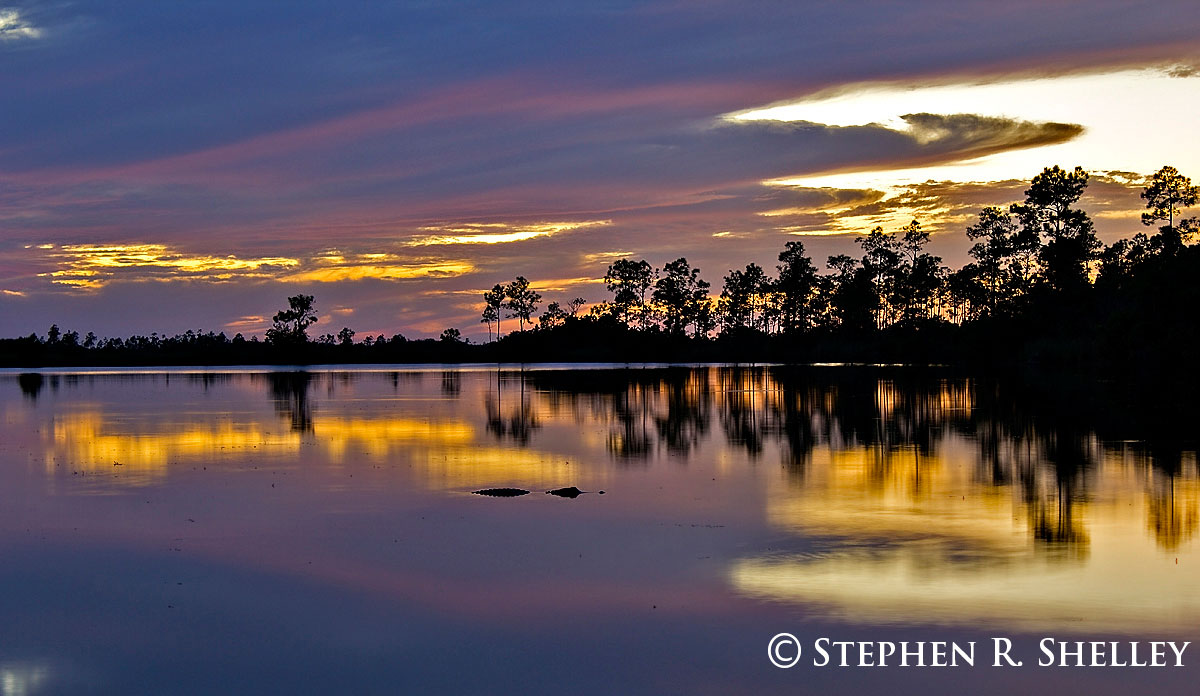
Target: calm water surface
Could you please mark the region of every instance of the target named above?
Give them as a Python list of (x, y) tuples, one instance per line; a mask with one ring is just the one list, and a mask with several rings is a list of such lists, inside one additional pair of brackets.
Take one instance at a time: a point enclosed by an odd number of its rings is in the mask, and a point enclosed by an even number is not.
[[(1042, 389), (900, 369), (703, 367), (627, 369), (469, 369), (0, 374), (0, 694), (139, 693), (888, 693), (1049, 691), (1190, 693), (1200, 673), (1200, 647), (1192, 646), (1182, 669), (1060, 669), (1035, 667), (1038, 639), (1200, 641), (1199, 477), (1193, 431), (1144, 404), (1108, 403), (1103, 392)], [(772, 668), (766, 642), (780, 630), (811, 640), (974, 640), (982, 644), (974, 669)], [(991, 668), (990, 637), (1012, 637), (1022, 669)], [(495, 499), (471, 492), (499, 486), (530, 490), (530, 495)], [(566, 485), (589, 491), (573, 500), (543, 493)]]

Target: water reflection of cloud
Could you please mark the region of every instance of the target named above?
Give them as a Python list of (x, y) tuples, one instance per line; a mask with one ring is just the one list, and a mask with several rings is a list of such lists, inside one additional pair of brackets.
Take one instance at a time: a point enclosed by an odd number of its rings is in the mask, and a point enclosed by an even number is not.
[(241, 415), (236, 419), (227, 414), (213, 421), (180, 422), (146, 418), (135, 419), (93, 410), (57, 416), (43, 439), (42, 453), (47, 474), (91, 476), (88, 492), (113, 492), (129, 486), (145, 486), (162, 482), (173, 467), (193, 467), (201, 463), (244, 463), (247, 456), (271, 456), (298, 460), (302, 447), (310, 447), (318, 460), (335, 469), (363, 465), (406, 465), (405, 471), (427, 489), (440, 490), (506, 485), (533, 487), (555, 487), (574, 480), (575, 466), (564, 454), (521, 447), (500, 447), (482, 439), (482, 431), (470, 422), (455, 418), (394, 416), (388, 417), (355, 417), (338, 414), (314, 416), (310, 431), (281, 430), (274, 422)]
[[(815, 452), (802, 483), (785, 480), (768, 491), (766, 515), (771, 526), (823, 541), (825, 552), (808, 555), (757, 555), (733, 561), (728, 576), (736, 592), (758, 599), (800, 604), (842, 620), (908, 624), (988, 625), (1023, 630), (1049, 629), (1076, 622), (1081, 628), (1135, 633), (1152, 629), (1186, 628), (1200, 621), (1200, 601), (1190, 589), (1194, 577), (1177, 565), (1176, 554), (1196, 518), (1197, 480), (1170, 477), (1138, 495), (1148, 472), (1117, 456), (1101, 456), (1090, 479), (1087, 498), (1045, 492), (1029, 496), (1031, 487), (1015, 481), (1004, 485), (978, 480), (969, 441), (943, 446), (944, 455), (920, 460), (915, 451), (884, 454), (868, 449)], [(1146, 519), (1158, 544), (1148, 544), (1137, 520)], [(1153, 492), (1166, 486), (1174, 496)]]
[(56, 416), (45, 441), (44, 461), (47, 474), (63, 473), (112, 474), (111, 482), (122, 486), (151, 484), (166, 476), (169, 464), (192, 466), (200, 461), (229, 460), (244, 457), (249, 450), (296, 453), (300, 446), (300, 438), (292, 433), (280, 433), (268, 424), (225, 417), (212, 421), (182, 423), (145, 420), (132, 422), (97, 410), (90, 410)]
[(1063, 563), (1038, 553), (1001, 557), (961, 550), (941, 538), (924, 541), (910, 541), (873, 549), (849, 547), (814, 556), (755, 557), (735, 561), (728, 574), (735, 591), (756, 599), (804, 604), (839, 620), (906, 625), (943, 624), (996, 627), (1018, 630), (1052, 630), (1077, 625), (1079, 630), (1129, 633), (1193, 628), (1200, 619), (1200, 599), (1193, 591), (1193, 577), (1161, 555), (1140, 553), (1146, 545), (1115, 543), (1094, 548), (1088, 563)]
[(407, 465), (409, 473), (425, 488), (433, 490), (458, 490), (509, 485), (530, 488), (554, 487), (571, 480), (577, 472), (574, 464), (562, 454), (525, 447), (503, 447), (490, 444), (472, 423), (455, 418), (427, 419), (407, 417), (363, 418), (329, 415), (316, 418), (313, 433), (313, 443), (324, 459), (336, 467), (354, 466), (363, 462), (379, 465)]
[(31, 696), (42, 691), (41, 687), (49, 680), (50, 670), (46, 665), (38, 663), (14, 662), (0, 663), (0, 696)]
[[(698, 369), (497, 372), (472, 376), (443, 370), (439, 384), (424, 385), (406, 373), (389, 374), (394, 388), (412, 395), (383, 409), (348, 408), (358, 389), (374, 390), (371, 380), (349, 373), (276, 373), (234, 381), (265, 391), (290, 432), (258, 410), (168, 418), (155, 414), (109, 413), (89, 406), (57, 415), (42, 434), (47, 470), (111, 474), (92, 480), (144, 484), (161, 479), (171, 462), (230, 461), (252, 450), (295, 459), (303, 446), (335, 468), (366, 461), (378, 467), (405, 464), (430, 488), (562, 485), (570, 473), (562, 464), (605, 450), (616, 462), (650, 464), (664, 458), (712, 458), (726, 468), (778, 456), (789, 487), (786, 497), (770, 492), (766, 514), (771, 524), (806, 534), (826, 534), (822, 517), (839, 533), (922, 534), (932, 519), (958, 529), (1003, 530), (1021, 544), (1028, 538), (1047, 546), (1068, 545), (1077, 554), (1087, 554), (1097, 504), (1109, 495), (1142, 514), (1140, 524), (1164, 551), (1177, 549), (1190, 541), (1200, 525), (1196, 452), (1178, 443), (1172, 449), (1155, 440), (1121, 442), (1090, 429), (1091, 417), (1061, 418), (1062, 408), (969, 379), (917, 378), (904, 372), (724, 368)], [(206, 379), (201, 383), (206, 393), (223, 382)], [(32, 380), (22, 375), (21, 387), (28, 392)], [(451, 471), (446, 462), (459, 462), (461, 471)], [(867, 528), (885, 519), (883, 531)], [(46, 380), (54, 392), (60, 377)]]
[[(8, 429), (29, 441), (30, 462), (48, 473), (54, 493), (119, 493), (147, 486), (224, 486), (224, 478), (170, 480), (176, 471), (218, 466), (226, 475), (255, 467), (288, 473), (290, 483), (257, 500), (288, 516), (297, 500), (355, 510), (378, 494), (382, 508), (411, 496), (453, 507), (459, 493), (494, 486), (542, 490), (568, 485), (624, 492), (600, 499), (604, 515), (669, 520), (718, 517), (750, 535), (722, 557), (715, 593), (803, 607), (806, 612), (868, 623), (990, 625), (1031, 629), (1051, 625), (1134, 632), (1200, 620), (1190, 584), (1200, 506), (1196, 456), (1189, 443), (1147, 437), (1125, 413), (1114, 417), (1088, 409), (1089, 399), (1073, 399), (1073, 409), (995, 384), (893, 371), (746, 369), (447, 371), (439, 367), (422, 373), (289, 373), (177, 379), (48, 376), (37, 402), (10, 388)], [(757, 543), (765, 529), (774, 539), (786, 534), (812, 555), (773, 554)], [(330, 555), (342, 571), (356, 555), (339, 544)], [(410, 587), (413, 592), (442, 592), (440, 577)], [(224, 536), (207, 541), (213, 554), (233, 554)], [(666, 561), (657, 551), (637, 561), (652, 569)], [(380, 586), (400, 583), (404, 570), (379, 580)], [(240, 551), (258, 562), (262, 550), (252, 544)], [(519, 506), (480, 508), (508, 515)], [(71, 469), (93, 474), (76, 480)]]

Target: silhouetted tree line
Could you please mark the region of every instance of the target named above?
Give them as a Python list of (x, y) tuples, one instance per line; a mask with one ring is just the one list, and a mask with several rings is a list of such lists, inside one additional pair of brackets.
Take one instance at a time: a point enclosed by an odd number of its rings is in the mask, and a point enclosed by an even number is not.
[[(772, 273), (755, 263), (727, 272), (717, 295), (685, 257), (656, 268), (644, 260), (622, 259), (610, 264), (603, 279), (612, 297), (589, 306), (585, 298), (550, 303), (538, 314), (542, 297), (524, 275), (484, 292), (481, 322), (488, 324), (488, 343), (472, 344), (455, 328), (447, 328), (438, 339), (410, 341), (401, 336), (368, 336), (357, 341), (351, 328), (311, 339), (307, 332), (317, 319), (312, 295), (295, 295), (274, 317), (264, 339), (189, 331), (182, 335), (99, 339), (53, 328), (45, 335), (0, 341), (0, 361), (12, 365), (63, 364), (537, 361), (823, 361), (1037, 363), (1066, 366), (1117, 364), (1149, 366), (1188, 360), (1198, 337), (1195, 308), (1200, 301), (1200, 249), (1189, 244), (1200, 228), (1196, 217), (1182, 218), (1182, 211), (1197, 204), (1198, 188), (1171, 166), (1153, 174), (1141, 195), (1147, 202), (1142, 224), (1159, 230), (1153, 234), (1139, 233), (1105, 247), (1096, 236), (1090, 216), (1076, 206), (1088, 185), (1088, 173), (1054, 166), (1033, 178), (1023, 200), (1006, 208), (986, 207), (966, 230), (971, 261), (954, 272), (927, 250), (930, 236), (917, 219), (891, 233), (879, 226), (856, 238), (862, 256), (830, 255), (822, 272), (799, 241), (787, 242)], [(517, 331), (503, 332), (505, 318), (517, 321)]]
[(1197, 204), (1198, 187), (1172, 167), (1163, 167), (1151, 177), (1142, 194), (1146, 202), (1143, 225), (1158, 226), (1155, 234), (1139, 233), (1105, 247), (1096, 236), (1089, 214), (1077, 207), (1090, 178), (1080, 167), (1070, 171), (1054, 166), (1034, 177), (1020, 204), (983, 208), (965, 233), (972, 242), (969, 264), (952, 271), (926, 249), (931, 237), (916, 219), (892, 233), (877, 227), (855, 239), (863, 254), (829, 256), (822, 273), (799, 241), (787, 242), (772, 273), (755, 263), (727, 272), (718, 295), (684, 257), (657, 269), (645, 260), (621, 259), (610, 265), (603, 279), (612, 296), (580, 315), (581, 299), (573, 300), (568, 314), (553, 302), (528, 337), (525, 330), (540, 298), (522, 277), (508, 287), (498, 285), (485, 296), (484, 322), (499, 324), (507, 310), (523, 319), (519, 330), (503, 338), (496, 352), (510, 360), (533, 354), (539, 359), (598, 359), (815, 361), (1036, 362), (1052, 365), (1159, 364), (1187, 359), (1198, 336), (1193, 309), (1200, 300), (1200, 249), (1188, 245), (1200, 228), (1196, 217), (1181, 218), (1182, 211)]
[(469, 344), (463, 342), (457, 330), (448, 328), (439, 339), (410, 340), (400, 334), (367, 336), (355, 343), (353, 330), (345, 327), (336, 334), (325, 334), (310, 340), (306, 331), (316, 320), (313, 296), (302, 295), (288, 298), (289, 307), (277, 313), (264, 341), (255, 336), (247, 339), (240, 332), (229, 338), (224, 332), (187, 331), (173, 336), (153, 334), (101, 339), (90, 333), (81, 340), (76, 331), (63, 332), (54, 324), (44, 337), (33, 334), (27, 337), (0, 340), (0, 364), (16, 366), (69, 365), (203, 365), (434, 362), (458, 362), (468, 359)]

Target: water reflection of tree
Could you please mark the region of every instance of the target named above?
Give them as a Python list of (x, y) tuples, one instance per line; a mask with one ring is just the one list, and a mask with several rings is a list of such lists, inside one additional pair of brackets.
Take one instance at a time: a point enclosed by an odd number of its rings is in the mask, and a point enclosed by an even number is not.
[[(1035, 435), (1040, 441), (1042, 467), (1049, 475), (1052, 493), (1029, 490), (1026, 494), (1029, 513), (1035, 538), (1050, 543), (1082, 545), (1088, 542), (1082, 519), (1082, 504), (1088, 501), (1091, 481), (1089, 474), (1094, 467), (1098, 453), (1092, 448), (1090, 435), (1080, 431), (1072, 424), (1056, 426)], [(1038, 486), (1037, 468), (1032, 468), (1033, 474), (1020, 479), (1027, 485)]]
[(42, 389), (46, 379), (40, 373), (23, 373), (18, 376), (18, 383), (23, 396), (31, 401), (36, 401)]
[(1147, 525), (1163, 549), (1174, 550), (1193, 537), (1200, 528), (1200, 514), (1198, 510), (1198, 484), (1196, 452), (1186, 453), (1169, 444), (1149, 451), (1143, 450), (1137, 451), (1137, 455), (1148, 458), (1157, 463), (1146, 491)]
[(622, 461), (649, 460), (661, 448), (685, 459), (705, 440), (715, 411), (725, 443), (756, 459), (775, 449), (794, 484), (802, 486), (815, 448), (825, 447), (834, 452), (860, 450), (867, 453), (865, 485), (881, 491), (899, 479), (914, 501), (929, 494), (927, 468), (940, 462), (939, 451), (951, 438), (975, 449), (975, 483), (992, 489), (1011, 488), (1021, 502), (1032, 537), (1048, 547), (1060, 548), (1073, 557), (1085, 552), (1088, 540), (1084, 514), (1093, 495), (1101, 459), (1121, 455), (1124, 442), (1133, 439), (1146, 442), (1146, 453), (1134, 458), (1134, 465), (1155, 472), (1155, 484), (1148, 489), (1148, 523), (1161, 546), (1172, 549), (1197, 530), (1195, 496), (1172, 495), (1175, 481), (1184, 477), (1193, 491), (1197, 477), (1194, 442), (1185, 448), (1162, 445), (1186, 430), (1196, 408), (1180, 412), (1147, 402), (1154, 397), (1109, 392), (1106, 385), (949, 376), (909, 369), (744, 367), (532, 373), (530, 377), (553, 403), (590, 409), (592, 422), (607, 423), (609, 452)]
[(756, 458), (762, 453), (768, 433), (764, 410), (765, 368), (717, 368), (717, 378), (724, 400), (721, 422), (728, 442), (744, 449), (749, 457)]
[(828, 440), (830, 421), (820, 413), (819, 406), (823, 396), (819, 390), (811, 388), (781, 389), (778, 398), (771, 402), (769, 426), (773, 434), (780, 438), (783, 445), (783, 464), (789, 475), (794, 481), (802, 481), (808, 469), (814, 447), (822, 439)]
[(415, 389), (419, 390), (419, 388), (424, 379), (424, 373), (420, 372), (407, 371), (403, 372), (399, 371), (394, 371), (389, 374), (393, 390), (399, 392), (402, 384), (407, 389)]
[(313, 428), (312, 409), (308, 393), (313, 381), (313, 374), (306, 372), (299, 371), (295, 372), (274, 372), (266, 374), (275, 411), (290, 422), (291, 429), (296, 432), (311, 432)]
[(205, 392), (212, 386), (228, 384), (232, 379), (233, 375), (226, 373), (196, 373), (187, 375), (187, 381), (191, 384), (199, 384)]
[(457, 398), (461, 392), (461, 372), (454, 370), (446, 370), (441, 373), (441, 391), (444, 396), (451, 398)]
[(660, 440), (671, 454), (686, 457), (701, 441), (709, 429), (712, 396), (708, 381), (702, 378), (702, 373), (690, 371), (671, 371), (662, 379), (661, 386), (665, 409), (658, 410), (654, 415), (655, 427)]
[(639, 460), (648, 458), (654, 451), (656, 432), (650, 427), (654, 419), (650, 406), (652, 398), (651, 385), (644, 382), (629, 385), (627, 390), (618, 391), (613, 395), (612, 404), (613, 414), (617, 427), (609, 431), (607, 440), (608, 450), (620, 459), (627, 460)]
[(543, 395), (548, 406), (557, 413), (567, 410), (585, 414), (576, 416), (581, 423), (599, 423), (607, 427), (606, 441), (608, 450), (617, 460), (625, 463), (644, 462), (656, 455), (660, 447), (683, 460), (700, 445), (711, 429), (713, 389), (705, 371), (686, 368), (665, 368), (652, 370), (541, 371), (529, 373), (529, 378)]
[[(528, 385), (524, 371), (513, 373), (507, 373), (497, 370), (492, 381), (494, 387), (487, 390), (484, 401), (487, 431), (502, 440), (509, 439), (522, 445), (528, 444), (534, 434), (541, 426), (531, 397), (533, 388)], [(507, 404), (505, 397), (507, 391)]]

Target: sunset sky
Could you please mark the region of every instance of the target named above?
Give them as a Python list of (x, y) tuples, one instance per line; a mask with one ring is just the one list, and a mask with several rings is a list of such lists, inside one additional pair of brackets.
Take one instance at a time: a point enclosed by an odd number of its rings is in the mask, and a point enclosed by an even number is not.
[(1047, 165), (1083, 166), (1094, 174), (1084, 202), (1105, 242), (1140, 231), (1142, 178), (1167, 163), (1200, 180), (1200, 15), (1194, 2), (766, 3), (690, 1), (330, 3), (0, 0), (0, 336), (45, 332), (50, 323), (109, 336), (200, 328), (261, 335), (289, 294), (314, 294), (321, 317), (316, 334), (349, 326), (360, 333), (429, 337), (452, 325), (478, 338), (481, 291), (521, 274), (549, 301), (608, 296), (598, 278), (617, 257), (645, 258), (657, 266), (684, 255), (717, 287), (727, 270), (755, 261), (771, 269), (784, 242), (801, 239), (820, 266), (827, 255), (854, 251), (853, 236), (879, 224), (890, 230), (915, 217), (934, 232), (932, 248), (954, 267), (966, 262), (964, 229), (981, 206), (1018, 201), (1029, 179)]

